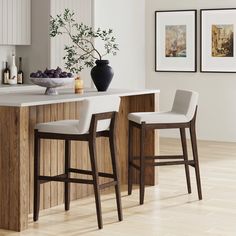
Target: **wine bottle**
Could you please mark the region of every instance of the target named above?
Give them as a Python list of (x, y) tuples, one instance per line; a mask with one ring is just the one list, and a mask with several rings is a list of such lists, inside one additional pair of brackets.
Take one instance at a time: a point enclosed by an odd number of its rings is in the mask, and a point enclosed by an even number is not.
[(15, 54), (13, 54), (12, 57), (12, 63), (10, 69), (10, 73), (11, 75), (9, 80), (9, 84), (13, 85), (17, 84), (17, 68), (15, 62)]
[(17, 76), (17, 83), (19, 84), (23, 84), (24, 82), (24, 74), (22, 70), (22, 59), (23, 58), (19, 57), (19, 68)]
[(8, 67), (8, 62), (5, 62), (5, 68), (3, 72), (3, 82), (2, 80), (3, 84), (8, 84), (8, 83), (10, 76), (10, 71)]

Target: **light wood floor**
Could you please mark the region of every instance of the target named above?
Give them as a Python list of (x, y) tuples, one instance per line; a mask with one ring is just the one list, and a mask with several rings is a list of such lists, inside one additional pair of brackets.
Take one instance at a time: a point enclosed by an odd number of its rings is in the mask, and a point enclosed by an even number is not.
[[(102, 198), (104, 230), (97, 230), (97, 225), (94, 201), (92, 197), (83, 199), (72, 203), (70, 212), (65, 213), (62, 205), (45, 211), (40, 211), (39, 223), (33, 223), (30, 217), (30, 226), (28, 230), (21, 233), (16, 233), (8, 231), (0, 231), (0, 235), (13, 236), (23, 235), (26, 236), (51, 236), (55, 235), (72, 236), (80, 235), (93, 236), (193, 236), (236, 236), (236, 143), (201, 142), (199, 144), (200, 165), (204, 200), (198, 202), (196, 193), (195, 176), (192, 168), (191, 172), (193, 193), (190, 195), (187, 194), (184, 170), (184, 166), (177, 166), (163, 167), (159, 168), (159, 186), (146, 188), (145, 204), (142, 206), (138, 206), (138, 192), (136, 189), (132, 195), (127, 197), (125, 189), (122, 193), (122, 198), (124, 214), (124, 222), (117, 222), (114, 194), (104, 194)], [(178, 141), (173, 139), (161, 139), (161, 154), (170, 154), (180, 151)]]

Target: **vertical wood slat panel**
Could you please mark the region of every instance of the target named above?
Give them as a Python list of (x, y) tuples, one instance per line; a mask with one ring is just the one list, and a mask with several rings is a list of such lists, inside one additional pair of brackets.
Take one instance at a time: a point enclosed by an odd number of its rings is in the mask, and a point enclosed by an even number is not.
[[(83, 151), (82, 149), (83, 147), (83, 142), (76, 142), (75, 147), (74, 153), (75, 163), (75, 168), (81, 168), (82, 170), (82, 163), (81, 161), (83, 157), (84, 156), (78, 154), (81, 153), (82, 155)], [(76, 199), (77, 199), (82, 196), (83, 189), (87, 186), (85, 185), (76, 185)], [(80, 117), (80, 112), (79, 114), (80, 107), (80, 103), (75, 103), (75, 119), (79, 119)]]
[[(19, 114), (19, 110), (13, 109), (8, 110), (10, 111), (9, 128), (8, 132), (11, 134), (10, 147), (9, 154), (10, 152), (10, 165), (9, 170), (10, 168), (9, 179), (11, 180), (10, 185), (10, 193), (9, 197), (10, 201), (10, 205), (11, 205), (9, 213), (9, 217), (11, 220), (9, 223), (9, 228), (14, 228), (15, 223), (20, 216), (18, 211), (12, 211), (11, 208), (13, 208), (17, 209), (19, 206), (18, 200), (19, 201), (17, 193), (19, 192), (20, 182), (19, 175), (20, 177), (19, 170), (19, 159), (20, 155), (18, 154), (20, 142), (19, 136), (17, 135), (19, 132), (18, 128), (19, 128), (18, 124)], [(18, 175), (18, 178), (14, 177)], [(19, 227), (18, 225), (17, 228)]]
[[(76, 167), (77, 157), (77, 153), (75, 152), (76, 148), (76, 146), (78, 142), (74, 141), (72, 141), (71, 150), (71, 165), (74, 169)], [(75, 119), (75, 103), (73, 102), (71, 103), (69, 103), (69, 108), (68, 106), (69, 112), (70, 113), (65, 115), (69, 115), (70, 119)], [(74, 200), (77, 198), (77, 186), (79, 185), (72, 183), (71, 186), (71, 199)], [(72, 177), (76, 177), (76, 174), (71, 174)]]
[(10, 185), (8, 184), (10, 175), (10, 144), (9, 139), (10, 137), (9, 128), (10, 113), (9, 108), (5, 107), (1, 107), (0, 110), (1, 133), (1, 140), (0, 138), (1, 146), (1, 151), (0, 149), (1, 154), (0, 159), (1, 165), (0, 178), (1, 182), (0, 187), (0, 204), (1, 208), (0, 213), (0, 227), (3, 228), (9, 228), (9, 216), (10, 194)]
[(0, 177), (1, 182), (0, 189), (1, 215), (0, 220), (0, 226), (1, 228), (19, 231), (27, 228), (28, 223), (29, 181), (29, 131), (29, 108), (0, 107), (1, 117), (1, 135), (0, 140), (1, 144), (0, 159), (1, 164)]
[(28, 227), (28, 222), (29, 200), (29, 173), (30, 175), (29, 166), (30, 161), (29, 136), (29, 108), (27, 107), (23, 107), (25, 108), (20, 108), (20, 118), (18, 124), (19, 125), (18, 129), (20, 134), (18, 142), (18, 150), (20, 150), (19, 161), (18, 159), (20, 167), (19, 176), (20, 182), (19, 186), (20, 198), (19, 215), (20, 221), (19, 230), (27, 229)]
[[(52, 139), (51, 144), (50, 154), (51, 158), (51, 163), (50, 170), (51, 176), (54, 176), (58, 174), (58, 170), (57, 172), (58, 166), (58, 141)], [(58, 183), (56, 182), (51, 182), (51, 200), (50, 198), (51, 203), (51, 207), (58, 205)], [(55, 104), (54, 104), (50, 106), (51, 112), (51, 121), (56, 121), (59, 117), (58, 112), (59, 110)]]
[[(64, 150), (65, 152), (64, 145), (64, 141), (58, 141), (58, 156), (57, 154), (58, 165), (57, 174), (61, 174), (64, 173)], [(58, 204), (62, 204), (64, 201), (64, 183), (58, 183), (58, 190), (57, 195), (58, 193)], [(64, 105), (62, 104), (58, 104), (57, 106), (56, 104), (58, 111), (58, 115), (57, 119), (60, 120), (61, 120), (65, 119), (64, 115)], [(68, 113), (68, 118), (65, 118), (67, 119), (69, 118), (69, 114)]]
[[(43, 123), (44, 121), (44, 110), (43, 106), (38, 106), (37, 109), (37, 118), (36, 122), (39, 123)], [(41, 141), (40, 159), (40, 174), (43, 174), (44, 170), (43, 161), (44, 161), (42, 153), (43, 155), (44, 151), (44, 147), (45, 148), (44, 144), (45, 140)], [(40, 187), (40, 210), (44, 209), (44, 188)], [(33, 140), (32, 141), (33, 143)]]
[(32, 212), (33, 210), (33, 194), (34, 178), (33, 171), (32, 171), (34, 167), (34, 144), (32, 140), (34, 140), (34, 130), (37, 120), (37, 108), (35, 107), (31, 107), (29, 111), (29, 157), (29, 179), (29, 212)]
[[(43, 142), (44, 148), (42, 154), (43, 158), (43, 162), (41, 164), (43, 167), (43, 175), (48, 176), (50, 176), (51, 172), (50, 174), (51, 159), (50, 156), (51, 152), (47, 150), (50, 150), (51, 146), (50, 140), (44, 140)], [(50, 192), (51, 194), (50, 187), (50, 182), (48, 183), (43, 184), (42, 188), (44, 189), (44, 208), (50, 208), (51, 205), (50, 202), (51, 197)], [(43, 122), (49, 122), (51, 121), (50, 106), (51, 105), (47, 105), (43, 107), (43, 112), (44, 116), (43, 118)]]
[(116, 139), (117, 145), (117, 152), (119, 167), (119, 174), (121, 183), (127, 183), (127, 160), (126, 158), (128, 154), (127, 148), (128, 146), (128, 123), (127, 116), (129, 112), (130, 107), (129, 98), (127, 97), (122, 97), (118, 117), (118, 126), (116, 131), (117, 135), (117, 141)]

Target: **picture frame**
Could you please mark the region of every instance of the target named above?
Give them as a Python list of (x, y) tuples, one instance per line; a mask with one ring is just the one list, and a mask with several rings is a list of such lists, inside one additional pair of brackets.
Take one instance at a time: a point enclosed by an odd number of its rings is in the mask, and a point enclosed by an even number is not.
[(197, 72), (197, 10), (193, 9), (189, 10), (177, 10), (155, 11), (155, 72)]
[(200, 72), (204, 73), (236, 73), (236, 50), (235, 45), (236, 41), (236, 8), (219, 8), (215, 9), (201, 9), (200, 12)]

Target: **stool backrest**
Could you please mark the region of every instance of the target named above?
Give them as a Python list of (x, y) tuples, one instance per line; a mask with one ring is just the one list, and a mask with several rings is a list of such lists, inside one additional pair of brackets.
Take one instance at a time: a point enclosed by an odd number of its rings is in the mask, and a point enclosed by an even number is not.
[(197, 92), (186, 90), (177, 90), (175, 95), (174, 102), (172, 108), (172, 112), (174, 112), (185, 115), (188, 119), (188, 121), (191, 121), (193, 119), (198, 102), (198, 99), (199, 95)]
[[(80, 112), (80, 116), (78, 130), (79, 128), (79, 133), (84, 134), (82, 133), (87, 133), (89, 130), (90, 125), (92, 116), (94, 114), (110, 112), (118, 112), (119, 110), (120, 101), (120, 97), (111, 95), (113, 96), (99, 96), (83, 100)], [(110, 118), (109, 120), (105, 119), (107, 120), (102, 120), (98, 121), (97, 127), (97, 131), (101, 131), (109, 129), (110, 123)]]

